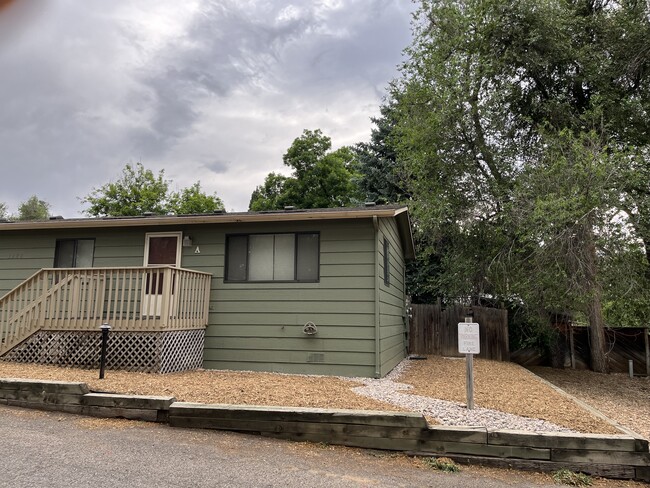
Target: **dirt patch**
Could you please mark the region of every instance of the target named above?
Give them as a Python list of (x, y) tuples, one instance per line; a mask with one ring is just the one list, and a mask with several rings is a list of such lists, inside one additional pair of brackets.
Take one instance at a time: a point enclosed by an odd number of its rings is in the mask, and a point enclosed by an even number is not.
[[(28, 364), (0, 362), (0, 377), (15, 377), (86, 382), (92, 390), (128, 394), (173, 396), (180, 401), (207, 403), (353, 409), (368, 410), (405, 411), (403, 408), (355, 394), (351, 389), (362, 384), (334, 377), (293, 375), (270, 373), (203, 370), (163, 375), (114, 371), (107, 371), (105, 380), (97, 380), (97, 371)], [(515, 364), (476, 359), (475, 364), (475, 402), (477, 406), (533, 418), (543, 419), (581, 432), (592, 433), (620, 433), (610, 425), (591, 415), (579, 406), (556, 392), (525, 369)], [(423, 361), (409, 361), (407, 371), (397, 380), (414, 386), (408, 393), (465, 403), (465, 360), (431, 357)], [(589, 398), (585, 401), (594, 404)]]

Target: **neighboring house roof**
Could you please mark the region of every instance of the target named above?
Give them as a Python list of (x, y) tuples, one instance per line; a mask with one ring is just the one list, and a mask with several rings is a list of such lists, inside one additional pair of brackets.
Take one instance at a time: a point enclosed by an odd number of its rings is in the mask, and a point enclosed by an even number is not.
[(280, 222), (322, 220), (341, 220), (380, 217), (392, 217), (396, 219), (405, 253), (406, 259), (414, 259), (415, 255), (410, 221), (408, 213), (408, 207), (396, 205), (377, 205), (375, 206), (330, 208), (324, 209), (294, 209), (253, 212), (216, 212), (212, 214), (172, 215), (149, 215), (130, 217), (109, 217), (64, 219), (60, 217), (53, 217), (48, 220), (32, 221), (0, 221), (0, 231), (36, 230), (53, 229), (78, 229), (122, 227), (215, 224), (223, 224), (243, 222)]

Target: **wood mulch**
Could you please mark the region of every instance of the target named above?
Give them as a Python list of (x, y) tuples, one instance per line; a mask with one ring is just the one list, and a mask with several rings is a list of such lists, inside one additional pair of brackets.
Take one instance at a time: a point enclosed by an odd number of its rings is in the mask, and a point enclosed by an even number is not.
[(362, 397), (352, 392), (351, 388), (361, 385), (333, 377), (290, 375), (270, 373), (201, 370), (167, 374), (154, 374), (119, 371), (106, 371), (105, 379), (99, 380), (97, 371), (30, 364), (0, 362), (0, 378), (26, 378), (86, 382), (91, 390), (96, 391), (126, 394), (172, 396), (179, 401), (212, 404), (260, 405), (347, 409), (402, 411), (402, 408)]
[[(119, 371), (107, 371), (105, 380), (97, 380), (97, 371), (28, 364), (0, 362), (0, 378), (27, 378), (86, 382), (93, 391), (129, 394), (174, 396), (179, 401), (207, 403), (225, 403), (232, 404), (399, 411), (403, 408), (357, 395), (350, 390), (361, 383), (334, 377), (293, 375), (269, 373), (202, 370), (162, 375)], [(475, 403), (477, 407), (483, 407), (529, 417), (542, 419), (586, 433), (619, 433), (610, 425), (586, 412), (583, 408), (556, 392), (525, 369), (515, 364), (475, 359)], [(408, 368), (397, 381), (413, 385), (410, 393), (465, 403), (465, 364), (463, 360), (431, 357), (423, 361), (409, 361)], [(632, 425), (626, 425), (633, 430), (643, 430), (631, 420)], [(598, 408), (589, 398), (585, 400)]]
[[(619, 430), (599, 418), (592, 415), (572, 401), (538, 380), (534, 375), (519, 365), (512, 363), (492, 361), (474, 358), (474, 394), (475, 406), (502, 411), (526, 417), (542, 419), (564, 427), (586, 433), (621, 434)], [(399, 381), (415, 386), (411, 393), (451, 401), (466, 403), (466, 389), (465, 385), (466, 365), (464, 358), (429, 357), (426, 361), (411, 361), (412, 365)]]
[(650, 377), (635, 377), (631, 379), (627, 374), (600, 374), (589, 371), (566, 369), (562, 370), (542, 367), (530, 368), (536, 374), (559, 387), (595, 408), (613, 420), (650, 440)]

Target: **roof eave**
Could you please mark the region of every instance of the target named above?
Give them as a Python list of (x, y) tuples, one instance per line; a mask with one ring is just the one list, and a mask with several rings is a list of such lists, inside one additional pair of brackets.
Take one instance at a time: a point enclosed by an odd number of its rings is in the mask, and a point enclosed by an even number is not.
[(342, 210), (327, 210), (311, 212), (291, 211), (279, 213), (256, 213), (208, 214), (177, 216), (158, 216), (123, 218), (111, 218), (58, 220), (22, 222), (14, 222), (0, 223), (0, 231), (97, 228), (136, 227), (186, 225), (212, 224), (275, 222), (307, 221), (312, 220), (339, 220), (369, 218), (374, 216), (381, 217), (397, 217), (405, 212), (408, 219), (407, 207), (397, 208), (378, 208)]

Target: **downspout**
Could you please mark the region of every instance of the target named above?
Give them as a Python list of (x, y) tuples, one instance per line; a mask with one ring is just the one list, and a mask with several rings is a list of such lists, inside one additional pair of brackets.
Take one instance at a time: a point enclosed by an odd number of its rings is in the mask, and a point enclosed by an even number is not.
[(377, 216), (373, 216), (373, 224), (375, 232), (374, 246), (375, 266), (375, 325), (374, 323), (375, 331), (375, 378), (381, 378), (380, 346), (380, 291), (379, 278), (380, 274), (379, 269), (379, 260), (378, 255), (379, 243), (378, 220)]

